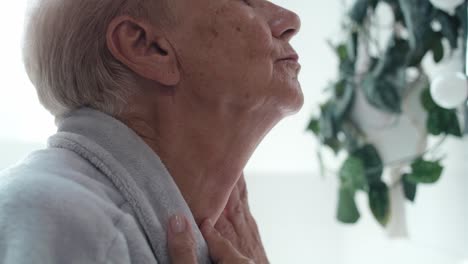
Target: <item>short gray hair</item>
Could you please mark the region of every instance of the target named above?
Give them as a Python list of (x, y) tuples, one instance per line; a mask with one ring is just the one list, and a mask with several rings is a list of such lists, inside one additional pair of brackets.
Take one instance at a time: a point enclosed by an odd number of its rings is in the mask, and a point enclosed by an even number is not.
[(31, 81), (36, 88), (39, 99), (43, 106), (56, 117), (62, 116), (77, 108), (84, 107), (90, 107), (112, 115), (117, 115), (123, 111), (127, 103), (126, 98), (135, 93), (135, 75), (128, 68), (113, 57), (106, 45), (106, 34), (107, 28), (112, 19), (121, 14), (127, 14), (136, 17), (149, 19), (151, 7), (155, 0), (36, 0), (29, 10), (26, 23), (23, 51), (23, 57), (26, 70)]

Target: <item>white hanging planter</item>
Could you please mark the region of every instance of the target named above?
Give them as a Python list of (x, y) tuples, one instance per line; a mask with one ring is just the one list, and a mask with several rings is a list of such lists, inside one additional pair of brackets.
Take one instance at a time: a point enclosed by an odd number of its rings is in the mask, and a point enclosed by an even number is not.
[[(374, 145), (378, 150), (384, 164), (390, 164), (403, 159), (416, 156), (422, 153), (426, 149), (427, 143), (427, 133), (425, 121), (428, 116), (421, 104), (420, 97), (423, 90), (428, 82), (428, 78), (423, 78), (412, 84), (410, 91), (403, 100), (402, 109), (402, 114), (398, 116), (380, 111), (369, 104), (362, 93), (359, 88), (354, 108), (352, 112), (352, 119), (363, 131), (367, 136), (368, 141)], [(384, 175), (384, 179), (390, 187), (391, 217), (387, 227), (387, 232), (390, 237), (395, 238), (400, 238), (408, 236), (405, 206), (406, 201), (402, 187), (399, 182), (401, 178), (401, 167), (408, 164), (402, 164), (391, 167)]]

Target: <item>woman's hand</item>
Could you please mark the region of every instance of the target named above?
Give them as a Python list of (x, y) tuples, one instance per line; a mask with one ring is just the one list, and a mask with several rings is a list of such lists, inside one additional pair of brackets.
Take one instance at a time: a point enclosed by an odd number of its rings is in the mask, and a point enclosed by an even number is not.
[[(173, 216), (170, 221), (168, 235), (168, 243), (169, 255), (173, 264), (197, 264), (196, 250), (195, 252), (196, 245), (191, 228), (185, 217), (179, 216)], [(206, 221), (201, 227), (202, 234), (207, 242), (212, 260), (216, 263), (231, 264), (254, 264), (256, 263), (244, 256), (227, 240), (215, 229), (210, 221)]]
[[(215, 263), (236, 264), (245, 263), (269, 264), (260, 236), (255, 220), (250, 212), (244, 175), (242, 175), (232, 192), (229, 200), (227, 206), (214, 227), (211, 222), (206, 222), (201, 226), (201, 230), (208, 244), (211, 256)], [(195, 243), (190, 228), (185, 218), (175, 217), (171, 222), (171, 226), (169, 234), (169, 252), (174, 264), (183, 263), (192, 264), (196, 263)], [(182, 229), (186, 231), (175, 232)]]
[(221, 234), (225, 238), (231, 242), (238, 251), (242, 254), (253, 260), (258, 264), (268, 264), (269, 262), (264, 249), (256, 222), (251, 213), (249, 208), (247, 190), (244, 175), (242, 174), (231, 195), (224, 211), (216, 223), (215, 227)]

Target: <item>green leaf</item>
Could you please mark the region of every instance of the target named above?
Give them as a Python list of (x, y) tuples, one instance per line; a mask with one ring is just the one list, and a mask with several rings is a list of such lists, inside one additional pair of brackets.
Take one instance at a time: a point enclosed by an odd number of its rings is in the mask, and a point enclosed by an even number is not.
[(427, 128), (429, 133), (433, 135), (449, 134), (458, 137), (462, 137), (462, 132), (458, 120), (457, 115), (455, 110), (450, 110), (439, 108), (435, 110), (429, 111), (428, 115), (427, 124)]
[(392, 113), (401, 113), (401, 97), (400, 93), (406, 85), (406, 79), (405, 74), (406, 64), (408, 59), (409, 45), (407, 41), (394, 36), (394, 37), (390, 39), (387, 49), (383, 57), (379, 60), (377, 65), (373, 68), (372, 72), (365, 77), (362, 84), (363, 91), (369, 103), (381, 110)]
[(458, 20), (455, 16), (452, 16), (445, 12), (441, 10), (437, 10), (434, 15), (435, 19), (435, 20), (439, 22), (441, 26), (441, 32), (444, 37), (448, 40), (452, 49), (458, 49), (459, 31), (460, 24)]
[(348, 43), (342, 43), (335, 48), (337, 54), (339, 58), (339, 67), (340, 75), (346, 79), (354, 74), (355, 70), (355, 57), (354, 59), (355, 54), (352, 53), (355, 51), (350, 49), (350, 44)]
[(329, 147), (337, 154), (342, 147), (342, 145), (337, 136), (338, 132), (338, 128), (339, 124), (337, 124), (334, 118), (334, 114), (335, 108), (333, 102), (334, 101), (330, 101), (325, 104), (321, 106), (321, 114), (319, 122), (320, 132), (320, 141), (325, 145)]
[(349, 14), (350, 18), (357, 23), (357, 24), (362, 25), (367, 15), (368, 9), (371, 8), (375, 8), (377, 4), (378, 0), (357, 0), (351, 10)]
[(374, 71), (374, 76), (381, 76), (387, 74), (392, 74), (396, 72), (400, 68), (406, 66), (408, 59), (410, 48), (408, 41), (400, 38), (394, 35), (389, 41), (387, 45), (387, 48), (384, 55), (379, 61), (378, 65)]
[(441, 56), (443, 57), (443, 46), (439, 46), (442, 48), (442, 53), (441, 55), (437, 49), (434, 55), (434, 48), (439, 49), (438, 45), (442, 45), (443, 35), (439, 32), (435, 32), (431, 29), (432, 30), (423, 35), (424, 38), (420, 40), (419, 45), (411, 51), (408, 60), (407, 67), (419, 67), (423, 59), (429, 51), (432, 51), (433, 55)]
[(346, 44), (341, 44), (336, 47), (336, 51), (339, 58), (340, 62), (344, 61), (348, 59), (348, 53), (347, 49)]
[(353, 84), (344, 80), (342, 80), (336, 84), (335, 89), (334, 99), (333, 106), (333, 114), (334, 118), (337, 123), (341, 123), (342, 121), (348, 113), (354, 102), (355, 88)]
[(351, 156), (344, 162), (341, 168), (339, 174), (342, 184), (343, 185), (348, 187), (354, 190), (364, 190), (366, 185), (364, 166), (363, 162), (358, 158)]
[(326, 145), (328, 147), (336, 154), (338, 154), (342, 148), (343, 147), (342, 142), (337, 139), (339, 138), (325, 138), (327, 139), (323, 139), (322, 144)]
[(387, 49), (383, 57), (379, 60), (377, 65), (373, 68), (372, 72), (365, 77), (362, 83), (362, 87), (367, 99), (367, 101), (380, 110), (392, 113), (401, 113), (401, 93), (407, 85), (406, 78), (406, 66), (409, 54), (409, 46), (408, 41), (394, 36), (394, 37), (390, 39)]
[(307, 131), (312, 131), (315, 135), (319, 135), (320, 133), (320, 126), (319, 122), (320, 122), (318, 119), (314, 118), (309, 122), (308, 128), (307, 126)]
[(355, 201), (355, 193), (352, 189), (341, 186), (339, 191), (339, 195), (337, 213), (337, 218), (340, 222), (348, 224), (352, 224), (357, 222), (360, 218), (360, 214)]
[(369, 72), (375, 72), (377, 67), (378, 65), (379, 67), (379, 59), (375, 57), (372, 57), (371, 55), (370, 60)]
[(345, 60), (341, 62), (339, 66), (340, 75), (345, 78), (352, 78), (355, 72), (355, 66), (354, 61), (349, 60)]
[(424, 43), (432, 32), (431, 24), (434, 11), (434, 8), (431, 3), (427, 0), (399, 0), (399, 5), (403, 13), (404, 17), (404, 21), (406, 25), (409, 32), (409, 39), (411, 50), (414, 52), (420, 52), (421, 48), (425, 46)]
[(380, 79), (377, 78), (371, 74), (369, 74), (364, 78), (362, 85), (363, 91), (369, 103), (381, 110), (392, 113), (401, 113), (401, 97), (398, 91), (401, 88), (394, 86), (396, 85), (386, 78)]
[(358, 158), (363, 162), (365, 170), (366, 181), (370, 184), (371, 183), (380, 182), (383, 172), (383, 163), (381, 158), (376, 148), (372, 145), (369, 144), (362, 147), (353, 153), (352, 152), (352, 156)]
[(443, 122), (444, 124), (443, 118), (444, 120), (443, 112), (437, 111), (432, 111), (428, 113), (427, 125), (428, 132), (432, 135), (438, 136), (442, 134), (444, 131), (444, 127)]
[(363, 133), (358, 127), (355, 123), (348, 119), (344, 120), (341, 125), (341, 129), (345, 137), (344, 146), (348, 152), (348, 153), (352, 153), (354, 152), (360, 147), (364, 145), (366, 141), (365, 137)]
[(369, 202), (371, 210), (374, 216), (377, 220), (382, 226), (386, 226), (390, 218), (390, 200), (389, 191), (387, 185), (381, 181), (379, 182), (375, 182), (369, 185)]
[(429, 86), (428, 88), (424, 89), (421, 94), (421, 102), (423, 106), (426, 111), (430, 111), (434, 109), (438, 108), (438, 106), (434, 101), (432, 98), (430, 91), (430, 90)]
[(428, 111), (428, 116), (426, 122), (426, 126), (430, 134), (437, 136), (442, 134), (446, 134), (451, 135), (458, 137), (462, 137), (462, 133), (460, 125), (458, 119), (457, 115), (456, 110), (445, 109), (437, 105), (432, 98), (429, 87), (422, 92), (421, 97), (421, 102), (426, 111)]
[(409, 182), (416, 184), (422, 183), (429, 184), (437, 182), (440, 178), (443, 171), (443, 168), (438, 161), (427, 161), (422, 159), (418, 159), (411, 164), (412, 172), (406, 175), (405, 179)]
[(424, 56), (431, 50), (434, 45), (434, 40), (441, 37), (437, 37), (442, 33), (432, 31), (432, 23), (436, 10), (428, 0), (399, 0), (399, 5), (403, 13), (405, 25), (408, 30), (408, 38), (410, 45), (410, 52), (408, 66), (415, 67), (419, 66)]
[(346, 78), (353, 75), (354, 73), (354, 61), (355, 60), (351, 59), (349, 52), (348, 54), (348, 44), (346, 43), (342, 43), (337, 46), (334, 46), (330, 41), (329, 44), (334, 50), (339, 59), (339, 66), (340, 74)]
[(338, 134), (341, 130), (342, 122), (348, 114), (354, 100), (355, 87), (352, 84), (344, 80), (341, 80), (333, 85), (333, 97), (328, 102), (321, 106), (321, 114), (319, 120), (314, 119), (310, 121), (307, 130), (313, 131), (317, 135), (319, 136), (322, 144), (327, 146), (337, 153), (344, 147), (344, 143), (338, 139)]
[(368, 10), (369, 5), (369, 1), (365, 0), (358, 0), (351, 9), (350, 13), (349, 14), (350, 18), (358, 24), (363, 24), (365, 18), (366, 18)]
[(405, 196), (409, 201), (414, 202), (415, 200), (416, 195), (417, 191), (417, 184), (414, 183), (408, 180), (408, 174), (404, 174), (402, 177), (402, 180), (403, 188)]
[(329, 102), (321, 106), (321, 114), (319, 122), (320, 132), (320, 134), (323, 140), (324, 139), (335, 138), (337, 133), (336, 128), (333, 117), (333, 106), (331, 102)]
[(346, 91), (346, 87), (347, 83), (345, 79), (343, 79), (335, 83), (333, 91), (334, 93), (333, 92), (334, 99), (338, 99), (342, 97), (345, 93)]
[(443, 59), (444, 55), (444, 50), (442, 42), (442, 40), (438, 40), (440, 41), (436, 41), (435, 45), (432, 48), (433, 58), (436, 63), (438, 63)]
[(456, 112), (456, 110), (446, 110), (446, 125), (445, 130), (446, 134), (461, 138), (463, 136), (458, 119)]

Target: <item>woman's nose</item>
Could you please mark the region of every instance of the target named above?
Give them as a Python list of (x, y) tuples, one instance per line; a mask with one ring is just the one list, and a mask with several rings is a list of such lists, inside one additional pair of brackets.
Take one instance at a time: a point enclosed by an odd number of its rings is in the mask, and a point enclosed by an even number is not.
[(273, 16), (270, 22), (270, 26), (274, 37), (285, 41), (289, 41), (299, 32), (301, 25), (301, 20), (297, 14), (289, 10), (285, 9), (281, 7), (275, 6), (275, 11)]

